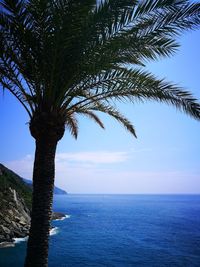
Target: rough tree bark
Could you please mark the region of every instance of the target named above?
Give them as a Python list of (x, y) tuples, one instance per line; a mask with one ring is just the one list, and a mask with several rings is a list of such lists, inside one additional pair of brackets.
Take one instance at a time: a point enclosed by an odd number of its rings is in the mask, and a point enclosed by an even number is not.
[(25, 265), (27, 267), (39, 267), (48, 266), (48, 246), (50, 226), (52, 211), (53, 192), (54, 184), (55, 168), (54, 166), (55, 154), (57, 142), (51, 143), (46, 140), (40, 140), (36, 142), (36, 147), (34, 168), (33, 177), (33, 195), (32, 204), (31, 225), (29, 237), (28, 242), (27, 253)]
[(32, 202), (31, 225), (27, 247), (27, 253), (24, 267), (48, 267), (48, 251), (49, 235), (52, 212), (53, 192), (54, 187), (55, 167), (55, 156), (57, 144), (62, 137), (64, 133), (64, 122), (60, 123), (57, 119), (50, 117), (50, 119), (48, 114), (44, 116), (32, 120), (30, 124), (30, 130), (32, 135), (36, 141), (36, 146), (34, 166), (33, 175), (33, 197)]

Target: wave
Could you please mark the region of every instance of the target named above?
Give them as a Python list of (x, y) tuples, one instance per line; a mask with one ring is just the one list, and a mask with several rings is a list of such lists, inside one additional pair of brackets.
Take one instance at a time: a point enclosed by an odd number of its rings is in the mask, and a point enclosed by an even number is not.
[(14, 242), (15, 244), (27, 241), (28, 240), (28, 236), (27, 236), (23, 238), (14, 238)]
[(55, 235), (59, 232), (59, 228), (57, 227), (55, 227), (51, 229), (50, 232), (50, 236)]
[[(27, 236), (23, 238), (13, 238), (14, 242), (14, 244), (16, 244), (27, 241), (28, 240), (28, 236)], [(55, 235), (59, 232), (59, 228), (58, 227), (54, 227), (50, 230), (50, 234), (49, 232), (50, 236)]]
[(71, 217), (71, 215), (67, 215), (66, 213), (66, 215), (59, 219), (55, 219), (54, 221), (61, 221)]
[[(28, 236), (27, 236), (23, 238), (13, 238), (14, 242), (14, 244), (16, 244), (27, 241), (28, 240)], [(55, 235), (59, 232), (59, 228), (57, 227), (53, 227), (50, 231), (50, 236)], [(67, 213), (65, 216), (60, 219), (56, 219), (55, 221), (61, 221), (71, 217), (71, 215), (67, 215)]]
[(64, 218), (60, 220), (63, 220), (71, 217), (71, 215), (67, 215), (67, 213)]

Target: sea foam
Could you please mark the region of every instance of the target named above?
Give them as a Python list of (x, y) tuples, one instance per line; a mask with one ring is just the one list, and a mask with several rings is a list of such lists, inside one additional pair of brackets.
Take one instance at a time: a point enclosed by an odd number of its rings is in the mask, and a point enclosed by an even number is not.
[(59, 219), (55, 219), (54, 221), (61, 221), (71, 217), (71, 215), (67, 215), (67, 213), (65, 216)]
[(27, 241), (28, 240), (28, 236), (27, 236), (23, 238), (14, 238), (14, 242), (15, 244)]
[(59, 228), (57, 227), (55, 227), (51, 229), (50, 232), (50, 236), (55, 235), (59, 232)]
[[(28, 236), (27, 236), (23, 238), (14, 238), (14, 243), (16, 244), (27, 241), (28, 240)], [(57, 227), (53, 227), (50, 231), (50, 236), (55, 235), (59, 232), (59, 228)]]

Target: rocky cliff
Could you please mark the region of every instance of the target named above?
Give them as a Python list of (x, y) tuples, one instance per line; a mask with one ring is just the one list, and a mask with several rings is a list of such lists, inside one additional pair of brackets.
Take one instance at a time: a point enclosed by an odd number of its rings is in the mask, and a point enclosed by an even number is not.
[(30, 212), (25, 203), (23, 198), (20, 197), (16, 190), (9, 187), (9, 188), (0, 193), (1, 204), (0, 211), (0, 244), (1, 242), (0, 247), (3, 246), (10, 245), (7, 243), (15, 241), (13, 239), (15, 238), (24, 237), (29, 234), (30, 220)]
[(7, 191), (10, 188), (14, 189), (23, 199), (27, 207), (29, 208), (31, 207), (32, 189), (29, 187), (27, 185), (20, 176), (15, 173), (9, 169), (4, 166), (5, 165), (0, 164), (0, 192), (3, 193)]
[(13, 241), (13, 238), (21, 237), (25, 237), (28, 233), (30, 224), (30, 214), (31, 198), (32, 192), (30, 188), (26, 186), (26, 185), (20, 177), (11, 171), (1, 164), (0, 165), (0, 243), (0, 247), (9, 245), (9, 243)]
[[(32, 189), (24, 182), (22, 178), (1, 164), (0, 165), (0, 247), (13, 246), (14, 244), (14, 238), (21, 238), (27, 236), (29, 232), (30, 222), (30, 211), (31, 205)], [(65, 215), (61, 213), (53, 213), (53, 219), (61, 219)]]

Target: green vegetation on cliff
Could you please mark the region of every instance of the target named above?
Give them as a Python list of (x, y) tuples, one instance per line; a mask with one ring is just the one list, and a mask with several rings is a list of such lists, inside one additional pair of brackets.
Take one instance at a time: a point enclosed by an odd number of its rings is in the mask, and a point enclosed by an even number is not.
[(12, 171), (5, 167), (4, 165), (0, 164), (0, 191), (4, 191), (8, 189), (10, 186), (13, 190), (14, 188), (18, 194), (23, 197), (24, 200), (28, 208), (30, 209), (31, 207), (32, 190), (23, 180), (23, 179)]
[[(0, 248), (14, 246), (14, 238), (22, 238), (29, 235), (30, 221), (31, 200), (32, 196), (32, 186), (31, 181), (23, 179), (18, 175), (4, 166), (5, 165), (0, 164)], [(53, 212), (52, 216), (52, 220), (65, 218), (65, 214)], [(66, 193), (66, 192), (58, 188), (58, 193)]]

